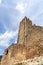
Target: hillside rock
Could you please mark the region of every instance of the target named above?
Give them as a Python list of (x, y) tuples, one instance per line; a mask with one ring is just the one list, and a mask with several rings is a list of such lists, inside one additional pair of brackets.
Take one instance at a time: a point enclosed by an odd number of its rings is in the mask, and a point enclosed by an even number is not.
[(0, 65), (1, 65), (1, 61), (2, 57), (0, 54)]
[(43, 56), (39, 56), (41, 57), (37, 57), (30, 59), (19, 62), (14, 63), (11, 65), (43, 65)]
[(12, 65), (12, 63), (15, 63), (20, 61), (27, 60), (27, 59), (36, 57), (43, 56), (43, 27), (34, 25), (32, 25), (32, 21), (25, 16), (21, 22), (20, 23), (19, 29), (18, 36), (17, 44), (13, 44), (6, 49), (2, 58), (1, 65)]
[(0, 62), (2, 58), (2, 57), (0, 54)]

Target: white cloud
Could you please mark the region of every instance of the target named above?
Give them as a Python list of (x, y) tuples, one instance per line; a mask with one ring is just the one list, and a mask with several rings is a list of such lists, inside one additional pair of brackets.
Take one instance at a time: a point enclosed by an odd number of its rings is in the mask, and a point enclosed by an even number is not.
[(24, 13), (26, 9), (27, 5), (26, 3), (20, 2), (18, 4), (17, 2), (16, 8), (20, 13)]
[(2, 0), (0, 0), (0, 5), (2, 2)]
[(4, 46), (8, 47), (9, 45), (10, 40), (15, 36), (17, 35), (17, 31), (13, 32), (15, 31), (9, 31), (11, 32), (7, 31), (5, 33), (0, 35), (0, 46)]
[(17, 43), (17, 40), (15, 40), (15, 43)]

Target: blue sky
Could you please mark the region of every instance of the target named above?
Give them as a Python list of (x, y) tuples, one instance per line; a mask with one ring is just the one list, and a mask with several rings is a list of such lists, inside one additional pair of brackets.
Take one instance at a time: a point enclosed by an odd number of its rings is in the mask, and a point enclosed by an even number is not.
[(17, 42), (18, 32), (19, 24), (23, 17), (26, 16), (32, 20), (33, 24), (34, 24), (38, 25), (43, 26), (43, 0), (0, 0), (0, 55), (3, 54), (4, 50), (10, 45), (13, 43), (16, 43)]

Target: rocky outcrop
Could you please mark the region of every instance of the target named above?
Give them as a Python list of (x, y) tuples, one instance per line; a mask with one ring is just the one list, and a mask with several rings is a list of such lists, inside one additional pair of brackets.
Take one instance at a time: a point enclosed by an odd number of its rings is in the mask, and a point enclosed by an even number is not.
[(27, 59), (36, 57), (43, 56), (43, 27), (34, 25), (32, 25), (32, 21), (30, 20), (25, 16), (21, 22), (20, 23), (19, 29), (18, 36), (17, 44), (13, 44), (6, 49), (2, 58), (1, 65), (12, 65), (12, 64), (20, 61), (27, 60)]
[(1, 61), (2, 57), (0, 54), (0, 65), (1, 65)]
[(30, 59), (19, 62), (14, 63), (11, 65), (43, 65), (43, 56), (39, 56), (41, 57), (37, 57)]
[(0, 54), (0, 62), (2, 58), (2, 57)]

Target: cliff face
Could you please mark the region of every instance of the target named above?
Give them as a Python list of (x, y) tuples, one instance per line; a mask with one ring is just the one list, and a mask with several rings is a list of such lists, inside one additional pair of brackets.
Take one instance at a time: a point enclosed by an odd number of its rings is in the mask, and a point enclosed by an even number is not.
[(1, 65), (1, 61), (2, 57), (0, 54), (0, 65)]
[(32, 25), (32, 21), (30, 20), (26, 17), (24, 17), (24, 18), (20, 23), (18, 37), (17, 44), (13, 44), (6, 49), (2, 58), (1, 65), (11, 65), (9, 64), (13, 65), (11, 64), (17, 62), (24, 60), (26, 60), (30, 58), (41, 56), (43, 56), (43, 27), (34, 25)]
[(0, 62), (2, 58), (2, 57), (0, 54)]

